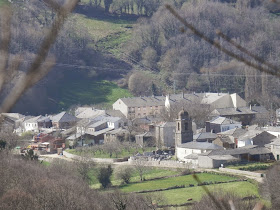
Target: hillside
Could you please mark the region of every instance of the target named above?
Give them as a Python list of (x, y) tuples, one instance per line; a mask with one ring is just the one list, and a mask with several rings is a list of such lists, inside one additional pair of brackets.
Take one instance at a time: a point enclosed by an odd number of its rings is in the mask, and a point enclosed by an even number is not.
[[(80, 4), (73, 13), (71, 19), (75, 20), (77, 25), (84, 27), (87, 31), (87, 34), (91, 40), (88, 45), (84, 55), (77, 55), (84, 61), (70, 61), (70, 64), (58, 58), (57, 64), (46, 78), (26, 93), (13, 109), (14, 112), (18, 112), (32, 114), (56, 113), (62, 110), (66, 110), (75, 105), (86, 105), (101, 104), (106, 108), (111, 108), (111, 104), (120, 97), (131, 96), (128, 90), (118, 87), (114, 81), (118, 80), (130, 71), (132, 67), (124, 61), (118, 58), (124, 43), (131, 37), (131, 29), (137, 18), (136, 16), (126, 16), (120, 17), (109, 14), (105, 16), (102, 9), (97, 9), (89, 8), (82, 4)], [(73, 62), (78, 64), (71, 64)]]

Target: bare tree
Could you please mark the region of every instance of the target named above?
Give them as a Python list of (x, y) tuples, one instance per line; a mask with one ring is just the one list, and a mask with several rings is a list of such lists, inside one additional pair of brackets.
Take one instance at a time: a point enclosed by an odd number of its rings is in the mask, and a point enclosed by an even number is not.
[(137, 171), (140, 178), (141, 183), (143, 180), (144, 182), (144, 176), (147, 171), (147, 167), (145, 163), (145, 160), (137, 159), (136, 159), (134, 163), (135, 170)]

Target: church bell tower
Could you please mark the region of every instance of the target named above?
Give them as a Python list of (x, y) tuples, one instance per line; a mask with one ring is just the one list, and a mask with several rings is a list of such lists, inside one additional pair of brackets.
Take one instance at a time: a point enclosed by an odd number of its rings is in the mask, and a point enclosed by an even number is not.
[(185, 143), (193, 141), (192, 121), (192, 120), (187, 111), (183, 110), (181, 111), (180, 111), (178, 115), (178, 119), (176, 119), (176, 124), (175, 141), (175, 146)]

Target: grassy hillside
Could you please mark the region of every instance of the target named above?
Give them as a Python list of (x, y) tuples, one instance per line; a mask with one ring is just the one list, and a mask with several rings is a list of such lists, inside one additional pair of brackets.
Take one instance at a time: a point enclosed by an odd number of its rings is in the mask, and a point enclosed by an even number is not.
[(98, 104), (102, 103), (105, 108), (111, 108), (111, 106), (118, 98), (123, 97), (127, 97), (131, 96), (128, 90), (120, 88), (114, 83), (106, 80), (94, 80), (83, 78), (79, 78), (75, 79), (66, 79), (63, 83), (57, 84), (57, 87), (50, 87), (48, 91), (50, 96), (51, 95), (58, 105), (58, 110), (64, 109), (68, 109), (71, 105), (78, 104), (85, 105)]
[[(67, 109), (71, 106), (77, 104), (85, 105), (96, 104), (102, 104), (106, 108), (111, 108), (111, 105), (119, 98), (132, 96), (128, 90), (120, 88), (113, 82), (107, 80), (99, 79), (72, 77), (70, 76), (61, 83), (56, 85), (58, 87), (50, 87), (48, 91), (50, 96), (58, 105), (58, 110)], [(83, 25), (87, 28), (90, 35), (94, 41), (92, 47), (103, 53), (117, 58), (123, 45), (129, 38), (131, 33), (130, 29), (135, 21), (115, 18), (117, 19), (103, 17), (103, 18), (98, 17), (94, 18), (83, 14), (78, 13), (74, 14), (77, 18), (79, 23)], [(121, 67), (116, 65), (116, 69)]]

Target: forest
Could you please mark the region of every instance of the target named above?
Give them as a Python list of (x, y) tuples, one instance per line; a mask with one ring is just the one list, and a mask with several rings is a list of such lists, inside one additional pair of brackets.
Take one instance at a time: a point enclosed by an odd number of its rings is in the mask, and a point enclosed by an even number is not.
[[(54, 55), (56, 59), (56, 64), (48, 76), (27, 92), (17, 104), (13, 110), (25, 113), (32, 107), (33, 113), (40, 114), (48, 112), (56, 112), (80, 104), (100, 103), (100, 100), (92, 101), (79, 98), (85, 88), (78, 89), (84, 84), (92, 84), (97, 81), (107, 80), (115, 82), (120, 88), (128, 89), (133, 96), (149, 95), (160, 95), (169, 93), (188, 92), (224, 92), (237, 93), (252, 104), (260, 104), (273, 109), (280, 107), (278, 88), (280, 84), (278, 78), (267, 73), (256, 70), (218, 50), (188, 30), (166, 9), (164, 5), (169, 4), (177, 10), (179, 14), (192, 24), (202, 33), (211, 39), (219, 42), (223, 47), (244, 57), (250, 59), (247, 55), (233, 48), (233, 46), (217, 35), (216, 31), (219, 30), (233, 41), (272, 65), (278, 66), (279, 60), (279, 3), (271, 1), (247, 0), (210, 1), (202, 0), (197, 1), (188, 0), (81, 0), (59, 35), (49, 54)], [(55, 17), (55, 12), (48, 7), (47, 1), (25, 1), (17, 0), (12, 2), (13, 11), (12, 28), (12, 37), (10, 45), (10, 55), (23, 55), (24, 63), (20, 70), (24, 72), (37, 51), (45, 32), (51, 25)], [(112, 24), (116, 31), (108, 32), (101, 39), (97, 36), (98, 32), (91, 29), (90, 24), (95, 25), (93, 21), (101, 21)], [(74, 87), (78, 92), (72, 96), (67, 96), (66, 101), (60, 100), (65, 92), (58, 94), (60, 90)], [(84, 20), (88, 24), (81, 24), (81, 14)], [(97, 97), (92, 92), (92, 98)], [(73, 97), (78, 97), (75, 103)], [(11, 83), (15, 82), (17, 75)]]

